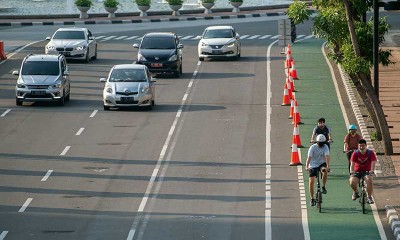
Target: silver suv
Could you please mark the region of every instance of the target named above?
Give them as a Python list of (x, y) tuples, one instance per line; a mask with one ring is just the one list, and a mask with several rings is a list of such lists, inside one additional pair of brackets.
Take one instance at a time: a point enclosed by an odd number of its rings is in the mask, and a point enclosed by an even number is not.
[(16, 105), (21, 106), (25, 100), (27, 102), (46, 101), (55, 101), (62, 105), (70, 99), (70, 83), (68, 67), (64, 55), (58, 55), (30, 54), (23, 59), (20, 71), (13, 71), (13, 75), (19, 75), (15, 89), (16, 95)]

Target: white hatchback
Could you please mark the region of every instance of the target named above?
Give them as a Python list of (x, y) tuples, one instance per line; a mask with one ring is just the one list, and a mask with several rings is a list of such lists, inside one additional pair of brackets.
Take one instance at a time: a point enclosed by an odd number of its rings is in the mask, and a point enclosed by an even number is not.
[(101, 82), (105, 82), (103, 93), (103, 100), (104, 110), (110, 110), (111, 107), (120, 107), (143, 106), (151, 110), (155, 103), (155, 88), (154, 81), (148, 69), (145, 65), (135, 64), (123, 64), (119, 65), (116, 65), (111, 69), (107, 79), (105, 78), (100, 79)]
[(241, 47), (240, 36), (232, 26), (208, 26), (205, 30), (200, 38), (198, 46), (198, 52), (199, 60), (202, 61), (206, 58), (231, 57), (236, 60), (240, 57), (241, 53)]

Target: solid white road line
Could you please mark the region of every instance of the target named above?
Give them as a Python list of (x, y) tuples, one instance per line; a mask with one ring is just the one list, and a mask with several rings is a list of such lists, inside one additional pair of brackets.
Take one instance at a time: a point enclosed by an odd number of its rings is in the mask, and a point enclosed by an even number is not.
[(11, 110), (12, 109), (7, 109), (4, 113), (0, 115), (0, 117), (5, 117)]
[(186, 40), (193, 37), (194, 36), (188, 35), (190, 36), (186, 36), (182, 38), (180, 39), (182, 40)]
[(8, 233), (8, 231), (3, 231), (0, 235), (0, 240), (3, 240), (6, 236)]
[(240, 40), (244, 39), (250, 36), (248, 35), (242, 35), (241, 37), (240, 35)]
[(67, 153), (71, 146), (66, 146), (65, 148), (60, 155), (63, 156)]
[(129, 36), (121, 36), (114, 39), (116, 40), (120, 40), (125, 38)]
[(81, 135), (81, 134), (84, 130), (84, 128), (80, 128), (76, 134), (77, 136)]
[(90, 116), (90, 118), (93, 118), (96, 114), (98, 111), (99, 110), (94, 110)]
[(271, 80), (271, 49), (274, 44), (278, 42), (277, 40), (268, 46), (267, 55), (267, 86), (266, 113), (266, 134), (265, 132), (266, 140), (266, 180), (265, 184), (266, 188), (265, 197), (265, 240), (272, 240), (271, 205), (271, 184), (270, 186), (271, 180), (271, 128), (272, 130), (271, 123), (271, 111), (272, 113), (271, 100), (272, 94), (271, 85), (272, 81)]
[(7, 61), (8, 58), (9, 60), (11, 58), (16, 54), (23, 50), (27, 47), (34, 44), (44, 41), (45, 40), (41, 40), (33, 42), (32, 42), (26, 45), (11, 53), (7, 55), (6, 54), (7, 59), (2, 61), (1, 60), (0, 65)]
[(41, 179), (42, 182), (47, 181), (47, 180), (50, 176), (53, 171), (54, 170), (48, 170), (44, 177)]
[(96, 36), (95, 39), (97, 40), (105, 37), (106, 36)]
[(254, 35), (248, 38), (249, 39), (254, 39), (260, 37), (260, 35)]
[(131, 40), (137, 38), (139, 36), (132, 36), (125, 39), (126, 40)]
[(34, 198), (28, 198), (23, 205), (19, 210), (18, 212), (20, 212), (20, 213), (25, 211), (26, 209), (29, 205), (33, 199)]

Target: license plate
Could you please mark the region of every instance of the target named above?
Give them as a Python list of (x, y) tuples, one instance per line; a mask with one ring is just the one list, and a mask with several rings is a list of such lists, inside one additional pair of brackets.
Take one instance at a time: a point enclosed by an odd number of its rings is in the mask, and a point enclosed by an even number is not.
[(161, 67), (164, 65), (161, 63), (151, 63), (151, 67)]
[(134, 97), (121, 97), (121, 101), (124, 102), (134, 101)]
[(70, 56), (70, 52), (61, 52), (59, 53), (65, 56)]
[(38, 96), (43, 95), (47, 94), (46, 93), (46, 91), (32, 91), (31, 94), (34, 95)]
[(212, 53), (215, 54), (221, 54), (224, 52), (221, 50), (213, 50)]

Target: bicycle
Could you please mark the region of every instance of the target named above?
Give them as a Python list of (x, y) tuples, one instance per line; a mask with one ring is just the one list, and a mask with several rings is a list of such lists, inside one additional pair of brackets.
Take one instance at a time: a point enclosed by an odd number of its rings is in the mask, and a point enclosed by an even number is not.
[(320, 169), (318, 169), (316, 178), (317, 178), (316, 189), (315, 196), (316, 206), (318, 209), (320, 214), (322, 211), (322, 194), (320, 182), (320, 177), (322, 180), (322, 174), (320, 174)]
[(363, 215), (364, 214), (366, 213), (365, 203), (366, 205), (367, 195), (367, 185), (365, 180), (365, 176), (370, 175), (369, 171), (365, 171), (367, 172), (355, 172), (354, 175), (362, 176), (361, 177), (359, 183), (360, 199), (359, 201), (361, 205)]

